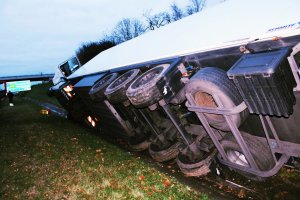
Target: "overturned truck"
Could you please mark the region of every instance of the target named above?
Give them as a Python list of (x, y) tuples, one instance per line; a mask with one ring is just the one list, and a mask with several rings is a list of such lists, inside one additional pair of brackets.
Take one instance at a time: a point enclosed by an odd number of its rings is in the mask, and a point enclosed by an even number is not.
[[(300, 157), (300, 92), (299, 66), (300, 58), (300, 16), (298, 10), (300, 2), (296, 0), (289, 0), (275, 4), (270, 0), (261, 1), (231, 0), (183, 19), (114, 47), (103, 52), (76, 70), (63, 71), (66, 67), (59, 67), (51, 90), (68, 112), (71, 119), (87, 125), (101, 133), (124, 139), (133, 151), (149, 151), (150, 155), (157, 163), (175, 159), (182, 172), (188, 176), (199, 176), (207, 174), (210, 170), (210, 164), (215, 160), (250, 179), (259, 180), (275, 175), (283, 165), (291, 159)], [(70, 70), (75, 68), (70, 64)]]

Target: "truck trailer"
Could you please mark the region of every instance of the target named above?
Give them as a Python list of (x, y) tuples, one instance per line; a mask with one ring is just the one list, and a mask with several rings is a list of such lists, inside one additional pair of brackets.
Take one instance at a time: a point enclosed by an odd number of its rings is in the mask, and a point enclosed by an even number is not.
[(210, 165), (215, 160), (247, 178), (259, 181), (274, 175), (291, 159), (300, 157), (300, 123), (300, 81), (299, 77), (300, 47), (300, 15), (298, 11), (300, 4), (298, 0), (277, 1), (269, 0), (230, 0), (192, 15), (118, 45), (102, 52), (82, 66), (75, 63), (66, 74), (59, 65), (56, 77), (53, 81), (54, 85), (51, 90), (65, 109), (69, 112), (69, 117), (104, 134), (124, 139), (133, 151), (148, 151), (155, 162), (163, 162), (174, 159), (183, 173), (188, 176), (203, 176), (210, 172)]

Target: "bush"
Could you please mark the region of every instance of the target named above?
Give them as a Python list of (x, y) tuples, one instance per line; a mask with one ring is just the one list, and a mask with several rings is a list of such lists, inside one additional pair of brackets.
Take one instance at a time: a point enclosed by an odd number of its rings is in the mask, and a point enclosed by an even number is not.
[(115, 43), (111, 41), (103, 40), (104, 41), (96, 42), (91, 42), (82, 44), (82, 46), (77, 49), (76, 54), (81, 64), (83, 65), (93, 58), (94, 57), (103, 51), (115, 46)]

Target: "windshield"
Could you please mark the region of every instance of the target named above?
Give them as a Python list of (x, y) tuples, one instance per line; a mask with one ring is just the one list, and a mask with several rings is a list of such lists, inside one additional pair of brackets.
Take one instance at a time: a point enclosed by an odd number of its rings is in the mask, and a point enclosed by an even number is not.
[(66, 77), (70, 75), (74, 72), (80, 67), (80, 63), (78, 61), (76, 57), (72, 57), (60, 66), (59, 67), (62, 72), (65, 77), (66, 75)]

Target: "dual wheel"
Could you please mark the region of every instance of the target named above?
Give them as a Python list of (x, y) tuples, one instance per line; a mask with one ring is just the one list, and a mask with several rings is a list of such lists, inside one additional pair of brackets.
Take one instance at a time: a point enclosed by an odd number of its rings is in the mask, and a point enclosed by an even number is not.
[[(169, 64), (164, 64), (151, 69), (140, 76), (136, 78), (140, 72), (133, 72), (132, 70), (124, 74), (118, 79), (110, 84), (105, 93), (106, 97), (113, 103), (119, 103), (128, 99), (135, 107), (142, 108), (148, 107), (156, 103), (163, 98), (163, 96), (156, 84), (163, 76), (164, 72), (168, 69)], [(186, 85), (185, 92), (193, 95), (197, 106), (218, 107), (218, 103), (214, 100), (214, 94), (217, 94), (222, 105), (227, 108), (234, 107), (240, 104), (243, 101), (234, 85), (228, 78), (225, 71), (214, 67), (207, 67), (197, 72)], [(161, 162), (175, 158), (177, 155), (177, 162), (183, 173), (189, 176), (195, 176), (202, 175), (204, 171), (208, 171), (209, 164), (216, 151), (202, 152), (199, 154), (197, 159), (193, 159), (188, 155), (187, 151), (178, 151), (179, 142), (174, 141), (165, 145), (160, 145), (160, 141), (156, 138), (149, 147), (149, 153), (156, 161)], [(252, 136), (248, 134), (243, 134), (246, 142), (260, 170), (268, 170), (274, 166), (274, 162), (272, 156), (265, 143), (261, 142), (254, 142)], [(247, 167), (248, 163), (231, 133), (222, 139), (221, 143), (231, 162)], [(222, 131), (231, 131), (222, 115), (205, 114), (206, 119), (211, 126)], [(247, 110), (229, 117), (238, 128), (248, 116), (248, 111)], [(237, 171), (248, 178), (255, 179), (252, 175), (241, 171)], [(262, 157), (259, 152), (265, 152)], [(134, 78), (130, 79), (133, 75), (135, 74)]]
[[(177, 157), (177, 161), (178, 165), (183, 173), (189, 176), (198, 176), (206, 174), (209, 172), (209, 166), (213, 156), (215, 155), (216, 151), (203, 152), (199, 150), (195, 150), (197, 155), (190, 155), (194, 153), (190, 151), (189, 147), (186, 147), (184, 151), (179, 151), (179, 143), (177, 142), (163, 148), (158, 148), (159, 141), (155, 140), (150, 146), (149, 150), (150, 154), (156, 161), (161, 162)], [(166, 64), (164, 65), (160, 65), (147, 71), (133, 82), (129, 87), (126, 93), (128, 98), (131, 102), (131, 103), (137, 107), (148, 107), (156, 103), (164, 97), (157, 86), (157, 82), (163, 77), (164, 73), (170, 65)]]
[[(166, 144), (162, 144), (157, 137), (150, 145), (147, 135), (142, 132), (146, 130), (137, 129), (135, 130), (136, 134), (129, 138), (129, 145), (131, 149), (137, 151), (141, 151), (145, 150), (149, 148), (149, 152), (152, 157), (157, 161), (161, 162), (166, 161), (172, 159), (176, 157), (178, 153), (178, 146), (179, 144), (175, 141), (170, 141)], [(126, 93), (129, 89), (134, 81), (141, 73), (139, 69), (134, 69), (125, 73), (117, 78), (113, 81), (109, 85), (104, 92), (105, 96), (111, 103), (115, 104), (119, 104), (128, 101), (128, 97)], [(155, 74), (150, 74), (149, 78), (153, 79), (157, 73)], [(146, 81), (145, 84), (146, 84), (152, 81)], [(167, 65), (162, 68), (166, 69)], [(144, 81), (144, 79), (137, 79)], [(147, 91), (146, 94), (150, 94)], [(145, 89), (144, 85), (142, 84), (144, 88)], [(162, 71), (164, 70), (159, 70)]]
[[(207, 67), (197, 72), (186, 85), (185, 92), (191, 94), (198, 106), (219, 107), (218, 103), (222, 104), (221, 106), (228, 108), (232, 108), (239, 105), (243, 101), (238, 92), (234, 84), (229, 80), (225, 71), (215, 67)], [(149, 106), (157, 102), (163, 98), (156, 85), (159, 79), (162, 78), (164, 72), (168, 67), (168, 65), (162, 65), (149, 70), (133, 82), (128, 89), (126, 94), (134, 106), (141, 107)], [(209, 172), (209, 166), (216, 153), (216, 149), (212, 149), (208, 152), (200, 151), (195, 158), (195, 156), (191, 156), (191, 153), (187, 147), (186, 150), (180, 151), (177, 159), (178, 165), (183, 173), (189, 176), (197, 176), (205, 174)], [(243, 133), (243, 137), (260, 170), (265, 171), (271, 169), (274, 165), (274, 160), (266, 142), (262, 141), (256, 141), (256, 137), (246, 133)], [(231, 162), (245, 167), (249, 167), (248, 163), (240, 148), (232, 134), (228, 133), (226, 137), (222, 138), (221, 144)], [(217, 130), (226, 131), (231, 131), (225, 119), (222, 115), (210, 114), (204, 114), (209, 124)], [(248, 116), (248, 111), (245, 110), (240, 113), (230, 116), (231, 120), (238, 128)], [(241, 171), (236, 171), (239, 173), (251, 179), (257, 180), (257, 177)], [(156, 147), (155, 145), (150, 145), (150, 151), (152, 155)], [(217, 103), (213, 97), (217, 94), (219, 102)], [(162, 161), (158, 159), (153, 156), (157, 161)], [(177, 145), (173, 145), (171, 149)]]
[[(110, 83), (104, 92), (104, 94), (110, 103), (115, 104), (119, 104), (123, 103), (123, 105), (124, 105), (129, 108), (131, 105), (127, 103), (124, 102), (128, 101), (128, 99), (126, 95), (126, 91), (129, 86), (138, 76), (141, 73), (139, 69), (133, 69), (126, 72), (120, 76)], [(149, 146), (148, 133), (144, 133), (146, 132), (145, 127), (139, 124), (139, 126), (134, 128), (133, 131), (134, 132), (133, 136), (129, 137), (128, 143), (130, 147), (133, 151), (142, 151), (147, 150)]]
[[(153, 159), (159, 162), (166, 161), (177, 157), (177, 162), (183, 173), (190, 176), (197, 176), (205, 174), (209, 172), (208, 167), (212, 158), (216, 152), (208, 154), (203, 152), (197, 152), (197, 158), (194, 156), (190, 156), (191, 152), (185, 151), (179, 151), (180, 143), (176, 141), (170, 142), (165, 140), (163, 145), (158, 138), (154, 141), (153, 141), (149, 148), (149, 152)], [(149, 107), (156, 103), (160, 100), (163, 99), (163, 95), (157, 85), (157, 82), (164, 76), (164, 72), (167, 70), (170, 65), (168, 64), (164, 64), (153, 68), (143, 74), (132, 83), (129, 87), (126, 93), (128, 98), (134, 106), (142, 108), (145, 107)], [(193, 157), (193, 159), (190, 158)]]
[[(162, 96), (159, 91), (159, 88), (157, 88), (156, 83), (162, 77), (163, 73), (167, 70), (170, 64), (163, 64), (150, 70), (139, 76), (141, 73), (139, 69), (130, 70), (120, 76), (118, 73), (113, 73), (109, 74), (104, 77), (91, 88), (89, 94), (93, 100), (104, 100), (106, 96), (110, 103), (114, 104), (118, 104), (123, 103), (129, 100), (135, 107), (142, 108), (147, 107), (155, 103), (162, 98)], [(167, 141), (162, 142), (160, 139), (156, 138), (152, 143), (149, 148), (149, 153), (156, 161), (161, 162), (165, 161), (170, 160), (176, 157), (178, 153), (178, 144), (177, 139), (171, 138), (173, 139), (168, 138)], [(129, 144), (132, 149), (136, 151), (140, 151), (144, 150), (149, 147), (149, 142), (143, 135), (139, 129), (136, 131), (138, 132), (137, 136), (129, 137)]]
[[(160, 91), (156, 83), (162, 78), (164, 73), (168, 68), (171, 64), (162, 64), (147, 71), (137, 78), (128, 88), (126, 92), (126, 95), (130, 101), (135, 107), (140, 108), (146, 108), (151, 106), (156, 103), (163, 98), (163, 96)], [(161, 133), (152, 142), (149, 147), (149, 153), (154, 160), (158, 162), (164, 162), (176, 158), (179, 152), (178, 148), (180, 144), (177, 139), (177, 130), (171, 122), (167, 127), (161, 127), (160, 129)], [(156, 112), (155, 110), (151, 112)]]
[[(135, 69), (127, 72), (121, 75), (117, 73), (112, 73), (107, 75), (102, 78), (96, 83), (94, 85), (89, 92), (90, 97), (96, 102), (105, 100), (107, 98), (111, 104), (118, 104), (122, 103), (127, 100), (126, 93), (127, 88), (136, 77), (140, 74), (140, 70)], [(149, 147), (149, 143), (147, 135), (143, 134), (143, 130), (139, 127), (132, 131), (135, 133), (134, 136), (130, 137), (128, 141), (130, 148), (135, 151), (143, 151)]]
[[(139, 69), (134, 69), (125, 73), (120, 76), (116, 73), (109, 74), (103, 78), (92, 87), (89, 93), (92, 99), (96, 101), (105, 99), (106, 96), (110, 103), (115, 104), (119, 104), (128, 101), (128, 96), (127, 98), (126, 92), (128, 88), (131, 84), (141, 73)], [(158, 139), (155, 139), (153, 143), (149, 146), (150, 143), (147, 136), (143, 132), (145, 131), (140, 129), (142, 128), (137, 128), (139, 129), (134, 130), (137, 134), (129, 138), (128, 142), (131, 149), (135, 151), (141, 151), (145, 150), (149, 148), (149, 152), (154, 159), (160, 162), (172, 159), (176, 157), (178, 153), (177, 146), (178, 146), (177, 142), (169, 141), (167, 145), (163, 145), (159, 144)], [(164, 65), (164, 70), (166, 67)]]

